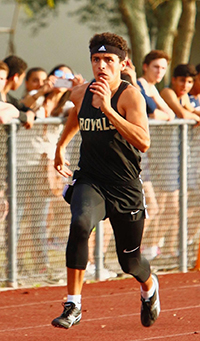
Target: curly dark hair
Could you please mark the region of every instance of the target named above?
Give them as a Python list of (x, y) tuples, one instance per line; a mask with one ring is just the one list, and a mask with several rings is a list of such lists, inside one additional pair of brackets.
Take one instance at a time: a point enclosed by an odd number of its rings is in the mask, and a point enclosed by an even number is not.
[(198, 74), (200, 73), (200, 64), (197, 64), (199, 65), (195, 65), (197, 66), (195, 67)]
[(197, 72), (195, 68), (192, 64), (178, 64), (180, 65), (176, 66), (173, 72), (173, 77), (190, 77), (194, 78), (197, 74)]
[(90, 50), (94, 47), (100, 45), (110, 45), (116, 47), (125, 52), (126, 55), (128, 55), (128, 46), (126, 40), (122, 37), (116, 34), (108, 32), (105, 32), (100, 34), (96, 34), (90, 39), (89, 46)]

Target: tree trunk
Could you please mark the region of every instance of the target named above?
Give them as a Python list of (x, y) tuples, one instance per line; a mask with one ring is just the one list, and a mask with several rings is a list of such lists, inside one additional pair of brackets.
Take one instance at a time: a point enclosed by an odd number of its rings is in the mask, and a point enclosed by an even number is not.
[(156, 15), (158, 20), (158, 31), (156, 48), (162, 50), (164, 50), (171, 58), (172, 54), (173, 46), (174, 39), (177, 33), (177, 29), (182, 9), (182, 1), (180, 0), (172, 0), (165, 2), (157, 7)]
[(196, 0), (182, 0), (183, 8), (182, 14), (180, 20), (178, 28), (178, 34), (174, 42), (173, 56), (172, 63), (172, 69), (179, 64), (184, 63), (188, 63), (190, 55), (191, 47), (193, 38), (195, 31), (196, 16), (197, 12), (196, 4)]
[(131, 46), (132, 54), (132, 59), (134, 64), (136, 68), (138, 78), (142, 73), (142, 61), (144, 57), (150, 50), (150, 39), (146, 20), (145, 5), (145, 0), (119, 0), (119, 10), (122, 16), (122, 19), (125, 24), (127, 28)]
[[(156, 48), (160, 50), (164, 50), (169, 56), (171, 59), (173, 52), (173, 46), (175, 37), (177, 34), (178, 24), (181, 16), (182, 8), (182, 0), (170, 0), (165, 2), (159, 6), (156, 11), (156, 15), (158, 20), (158, 28)], [(169, 84), (170, 80), (170, 67), (169, 67), (165, 76), (162, 82), (158, 86), (158, 90)]]

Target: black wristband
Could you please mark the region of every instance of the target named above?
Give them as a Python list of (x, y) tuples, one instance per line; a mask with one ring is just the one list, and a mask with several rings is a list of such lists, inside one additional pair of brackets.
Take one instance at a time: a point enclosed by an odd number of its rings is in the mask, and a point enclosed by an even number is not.
[(27, 123), (27, 116), (25, 112), (21, 111), (19, 113), (19, 120), (23, 123)]

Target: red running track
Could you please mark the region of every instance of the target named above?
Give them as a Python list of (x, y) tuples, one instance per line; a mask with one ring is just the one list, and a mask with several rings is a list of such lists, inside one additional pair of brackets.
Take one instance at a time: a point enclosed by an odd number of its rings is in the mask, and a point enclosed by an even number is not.
[(82, 301), (83, 315), (81, 323), (68, 330), (64, 329), (55, 328), (51, 326), (51, 320), (59, 315), (62, 311), (61, 301), (66, 297), (66, 287), (50, 287), (0, 291), (0, 341), (24, 340), (33, 341), (41, 340), (46, 341), (68, 340), (75, 341), (145, 341), (149, 340), (166, 341), (196, 341), (200, 340), (200, 272), (191, 272), (184, 274), (168, 274), (159, 276), (160, 285), (161, 313), (159, 318), (153, 326), (149, 328), (143, 327), (140, 322), (140, 296), (138, 283), (132, 278), (94, 283), (84, 284), (83, 289), (83, 297)]

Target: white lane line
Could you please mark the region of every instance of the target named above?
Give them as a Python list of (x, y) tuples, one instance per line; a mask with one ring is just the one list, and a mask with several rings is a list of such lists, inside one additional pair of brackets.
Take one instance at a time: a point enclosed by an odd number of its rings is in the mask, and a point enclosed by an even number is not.
[[(130, 317), (135, 316), (139, 316), (140, 314), (140, 312), (136, 313), (128, 314), (124, 314), (116, 316), (105, 316), (93, 319), (84, 319), (83, 322), (89, 322), (93, 321), (93, 322), (101, 320), (113, 319)], [(161, 314), (169, 312), (174, 312), (184, 310), (195, 309), (199, 309), (200, 307), (200, 305), (196, 305), (198, 306), (191, 306), (179, 308), (173, 308), (169, 309), (161, 310)]]
[(0, 333), (5, 332), (14, 332), (22, 330), (27, 330), (38, 328), (48, 327), (52, 326), (51, 327), (53, 326), (51, 324), (47, 324), (45, 325), (40, 325), (32, 326), (22, 327), (16, 328), (12, 328), (1, 330), (0, 329)]
[[(138, 313), (127, 314), (123, 314), (116, 316), (105, 316), (97, 318), (85, 319), (81, 320), (82, 324), (86, 322), (93, 322), (111, 319), (115, 319), (120, 318), (118, 319), (124, 318), (136, 316), (140, 315), (139, 311)], [(200, 308), (200, 305), (196, 305), (198, 306), (191, 306), (180, 308), (175, 308), (171, 309), (161, 310), (161, 314), (173, 311), (190, 309), (196, 309)], [(7, 328), (9, 329), (0, 330), (0, 333), (3, 332), (15, 331), (27, 329), (33, 329), (37, 326), (29, 326), (25, 327), (21, 327), (13, 329)], [(41, 325), (39, 326), (40, 328), (44, 327), (51, 326), (51, 324), (46, 324), (48, 325)], [(132, 341), (141, 341), (139, 340), (129, 340)], [(146, 339), (142, 339), (140, 340), (144, 340)]]
[(200, 330), (198, 331), (193, 332), (195, 331), (193, 331), (185, 333), (173, 334), (169, 335), (157, 336), (153, 336), (149, 338), (135, 339), (128, 340), (131, 341), (142, 341), (155, 340), (159, 340), (169, 338), (181, 337), (185, 336), (200, 334)]
[[(93, 296), (84, 296), (83, 295), (82, 300), (94, 299), (98, 299), (99, 300), (100, 298), (113, 297), (124, 295), (139, 295), (139, 289), (137, 290), (127, 292), (119, 293), (108, 294)], [(56, 303), (62, 302), (62, 300), (52, 300), (50, 301), (45, 301), (35, 302), (23, 304), (10, 305), (6, 306), (1, 306), (0, 309), (16, 308), (21, 307), (37, 305), (43, 304)], [(172, 288), (164, 288), (163, 290), (161, 287), (159, 291), (161, 292), (169, 290), (170, 290), (171, 293), (173, 290), (177, 291), (183, 289), (188, 289), (189, 287), (190, 291), (192, 288), (196, 288), (200, 287), (200, 284), (195, 284), (197, 285), (193, 285), (183, 286)]]
[(50, 304), (59, 302), (62, 303), (62, 300), (53, 300), (49, 301), (45, 301), (35, 302), (30, 303), (20, 304), (5, 306), (0, 307), (0, 309), (3, 309), (16, 308), (30, 306), (45, 304)]

